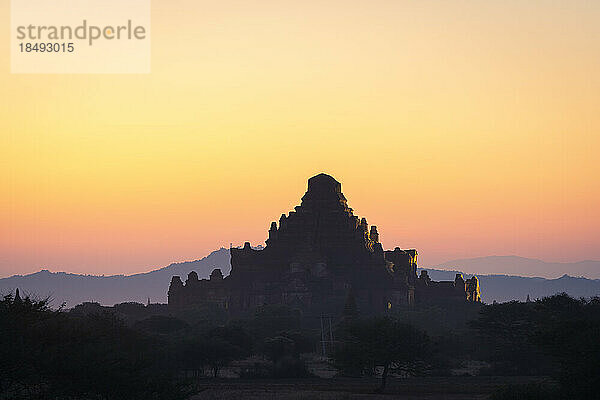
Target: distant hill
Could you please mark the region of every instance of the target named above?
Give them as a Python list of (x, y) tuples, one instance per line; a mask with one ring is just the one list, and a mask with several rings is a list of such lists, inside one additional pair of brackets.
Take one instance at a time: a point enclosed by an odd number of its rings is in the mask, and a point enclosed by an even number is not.
[(230, 274), (230, 260), (229, 249), (222, 248), (199, 260), (171, 264), (165, 267), (145, 273), (136, 274), (127, 276), (123, 275), (103, 276), (73, 274), (62, 272), (52, 272), (44, 270), (28, 275), (16, 275), (11, 277), (0, 279), (0, 293), (6, 293), (18, 287), (22, 293), (32, 294), (38, 297), (45, 297), (50, 296), (53, 300), (52, 306), (58, 306), (64, 302), (68, 308), (85, 301), (95, 301), (107, 306), (122, 302), (131, 301), (146, 303), (148, 298), (154, 303), (166, 303), (168, 288), (172, 275), (180, 275), (184, 281), (190, 271), (196, 271), (200, 277), (208, 277), (214, 268), (221, 268), (224, 275)]
[[(565, 292), (572, 296), (577, 298), (582, 297), (600, 296), (600, 280), (566, 275), (556, 279), (549, 279), (537, 277), (530, 277), (503, 275), (483, 275), (477, 274), (481, 288), (483, 301), (490, 304), (494, 301), (502, 302), (514, 300), (519, 300), (524, 301), (528, 294), (532, 300), (559, 293)], [(427, 270), (432, 280), (454, 280), (456, 273), (463, 272), (457, 271), (440, 270), (428, 268), (422, 268)], [(470, 278), (473, 274), (462, 273), (465, 278)]]
[[(168, 288), (172, 275), (179, 275), (184, 281), (190, 271), (196, 271), (200, 278), (208, 278), (213, 268), (221, 268), (224, 275), (228, 275), (231, 269), (229, 249), (222, 248), (199, 260), (177, 263), (145, 273), (126, 276), (122, 275), (106, 276), (84, 275), (44, 270), (28, 275), (18, 275), (0, 279), (0, 294), (8, 293), (18, 288), (24, 293), (42, 297), (50, 296), (53, 300), (53, 306), (58, 306), (64, 302), (70, 307), (85, 301), (94, 301), (104, 305), (111, 305), (127, 301), (146, 302), (148, 297), (154, 303), (166, 303)], [(483, 257), (479, 259), (458, 260), (443, 264), (456, 267), (449, 270), (445, 267), (427, 268), (433, 280), (453, 280), (458, 270), (466, 271), (465, 277), (470, 277), (469, 272), (477, 271), (481, 284), (484, 302), (516, 300), (524, 300), (528, 293), (532, 299), (562, 292), (566, 292), (575, 297), (587, 297), (600, 295), (600, 280), (574, 277), (565, 275), (557, 279), (550, 279), (530, 277), (486, 274), (488, 270), (498, 264), (486, 263), (487, 260), (504, 260), (508, 270), (514, 267), (519, 260), (525, 260), (533, 264), (556, 265), (537, 260), (532, 260), (519, 257), (508, 256), (506, 257)], [(575, 274), (583, 274), (583, 268), (588, 268), (586, 262), (572, 264), (583, 265)], [(530, 271), (521, 266), (518, 275), (530, 275)], [(478, 264), (471, 260), (481, 260)], [(593, 271), (596, 277), (599, 271)], [(564, 268), (565, 264), (558, 264)]]
[(486, 275), (502, 274), (532, 277), (541, 277), (551, 279), (558, 278), (566, 274), (572, 276), (580, 276), (592, 279), (600, 279), (600, 261), (594, 261), (590, 260), (571, 263), (546, 262), (541, 260), (514, 256), (489, 256), (483, 257), (453, 260), (432, 267), (438, 269), (456, 269), (471, 273)]

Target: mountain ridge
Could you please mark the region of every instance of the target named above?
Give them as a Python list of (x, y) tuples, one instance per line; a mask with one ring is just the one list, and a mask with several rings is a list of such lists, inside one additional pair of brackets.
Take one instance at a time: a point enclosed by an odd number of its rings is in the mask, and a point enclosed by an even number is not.
[(64, 272), (50, 272), (48, 269), (25, 275), (15, 275), (5, 278), (0, 278), (0, 293), (5, 293), (18, 288), (24, 293), (28, 293), (40, 298), (52, 297), (54, 307), (65, 302), (68, 308), (84, 301), (97, 301), (104, 305), (110, 305), (120, 302), (129, 301), (146, 302), (149, 297), (151, 301), (165, 303), (167, 299), (167, 291), (172, 275), (180, 275), (184, 279), (190, 271), (194, 270), (202, 277), (207, 277), (214, 268), (222, 268), (224, 274), (229, 274), (229, 249), (221, 248), (198, 260), (173, 263), (151, 271), (129, 275), (87, 275)]
[[(85, 301), (97, 301), (105, 306), (128, 301), (146, 302), (149, 297), (152, 302), (166, 303), (167, 299), (167, 291), (172, 275), (179, 275), (184, 281), (191, 270), (196, 271), (200, 278), (208, 278), (213, 269), (220, 268), (224, 275), (228, 275), (231, 269), (229, 249), (221, 248), (197, 260), (172, 263), (166, 266), (149, 271), (130, 275), (106, 275), (79, 274), (60, 271), (52, 272), (46, 269), (26, 275), (15, 275), (0, 279), (0, 293), (5, 294), (19, 288), (21, 292), (43, 298), (48, 297), (53, 298), (53, 307), (65, 303), (68, 308)], [(532, 298), (547, 296), (563, 291), (574, 297), (588, 297), (600, 295), (600, 279), (572, 275), (564, 273), (558, 277), (550, 279), (546, 277), (517, 275), (506, 273), (487, 274), (478, 272), (484, 302), (518, 300), (524, 300), (528, 294)], [(489, 256), (450, 261), (434, 267), (420, 267), (419, 270), (427, 270), (433, 280), (454, 280), (456, 273), (461, 273), (467, 278), (474, 274), (463, 265), (471, 266), (474, 260), (479, 261), (482, 270), (488, 269), (483, 261), (488, 260), (509, 259), (513, 261), (535, 261), (538, 265), (559, 264), (566, 266), (588, 262), (600, 264), (600, 262), (590, 260), (574, 263), (549, 263), (539, 260), (516, 256)]]
[(581, 276), (591, 279), (600, 279), (600, 261), (592, 260), (585, 260), (574, 262), (549, 262), (537, 259), (524, 257), (513, 255), (491, 256), (485, 256), (452, 260), (432, 266), (432, 268), (441, 269), (446, 269), (450, 268), (457, 269), (471, 273), (490, 275), (511, 275), (529, 277), (542, 277), (548, 279), (554, 279), (565, 274), (572, 276)]

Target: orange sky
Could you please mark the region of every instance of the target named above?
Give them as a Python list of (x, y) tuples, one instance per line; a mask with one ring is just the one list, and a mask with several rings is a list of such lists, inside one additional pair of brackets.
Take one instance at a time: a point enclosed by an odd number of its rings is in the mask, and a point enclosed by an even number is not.
[[(339, 180), (353, 210), (378, 226), (384, 247), (418, 248), (423, 266), (461, 257), (513, 254), (553, 261), (600, 259), (600, 2), (584, 1), (356, 1), (240, 1), (152, 0), (152, 74), (141, 75), (10, 75), (8, 28), (0, 30), (0, 276), (47, 269), (100, 274), (140, 272), (176, 261), (200, 258), (215, 248), (244, 242), (264, 243), (270, 222), (299, 203), (309, 177), (325, 171)], [(0, 0), (0, 23), (9, 26), (9, 0)]]

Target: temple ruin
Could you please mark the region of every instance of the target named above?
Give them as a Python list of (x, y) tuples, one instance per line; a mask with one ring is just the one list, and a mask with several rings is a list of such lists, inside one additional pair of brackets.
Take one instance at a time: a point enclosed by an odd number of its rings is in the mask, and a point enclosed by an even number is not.
[(189, 274), (185, 283), (177, 275), (172, 278), (168, 294), (169, 305), (178, 307), (207, 302), (216, 304), (234, 313), (269, 304), (284, 304), (313, 313), (341, 314), (350, 291), (361, 314), (377, 314), (396, 307), (431, 302), (481, 302), (478, 278), (474, 277), (466, 280), (458, 273), (454, 281), (432, 281), (425, 270), (417, 276), (417, 250), (403, 250), (397, 247), (393, 250), (384, 250), (379, 240), (379, 233), (376, 226), (369, 227), (366, 219), (354, 215), (341, 189), (341, 184), (329, 175), (320, 174), (308, 179), (308, 190), (302, 198), (301, 205), (271, 224), (264, 249), (253, 249), (248, 241), (242, 248), (231, 248), (231, 274), (224, 278), (220, 269), (215, 269), (208, 279), (199, 279), (195, 271)]

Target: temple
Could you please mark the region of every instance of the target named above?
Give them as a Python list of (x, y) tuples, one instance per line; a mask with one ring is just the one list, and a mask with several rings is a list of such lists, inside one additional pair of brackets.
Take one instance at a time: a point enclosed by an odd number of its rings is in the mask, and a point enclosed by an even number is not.
[(299, 308), (309, 313), (341, 314), (350, 292), (361, 314), (377, 314), (396, 307), (432, 302), (481, 302), (480, 290), (477, 276), (466, 280), (458, 273), (454, 281), (435, 282), (430, 279), (426, 270), (417, 275), (417, 250), (403, 250), (397, 247), (393, 250), (384, 250), (379, 240), (379, 233), (376, 226), (369, 227), (366, 219), (354, 215), (341, 189), (341, 184), (329, 175), (320, 174), (308, 179), (308, 188), (299, 205), (287, 215), (282, 214), (278, 222), (271, 223), (265, 248), (256, 250), (247, 241), (242, 248), (231, 248), (231, 274), (224, 278), (220, 269), (214, 270), (209, 279), (200, 280), (195, 272), (189, 273), (185, 285), (177, 275), (172, 278), (168, 294), (169, 305), (178, 307), (207, 302), (216, 304), (234, 313), (268, 304), (283, 304)]

